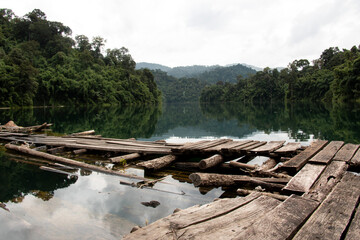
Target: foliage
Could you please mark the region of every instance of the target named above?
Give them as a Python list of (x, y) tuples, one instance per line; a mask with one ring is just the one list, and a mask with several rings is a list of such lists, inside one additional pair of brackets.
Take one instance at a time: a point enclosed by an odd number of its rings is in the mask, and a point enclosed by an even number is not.
[(36, 9), (22, 17), (17, 17), (10, 9), (0, 9), (0, 105), (5, 106), (43, 105), (102, 104), (159, 103), (161, 94), (157, 87), (151, 72), (147, 70), (135, 70), (135, 62), (126, 48), (104, 50), (106, 40), (99, 36), (95, 37), (91, 41), (84, 35), (75, 35), (75, 40), (70, 37), (72, 33), (71, 29), (59, 22), (48, 21), (46, 15), (41, 10)]
[(223, 102), (227, 101), (248, 102), (257, 102), (290, 101), (302, 101), (306, 100), (331, 102), (332, 101), (336, 103), (354, 101), (360, 101), (360, 49), (355, 46), (349, 50), (343, 49), (341, 52), (337, 47), (324, 50), (320, 58), (313, 61), (313, 65), (306, 59), (296, 60), (289, 64), (287, 68), (281, 70), (266, 68), (247, 78), (238, 77), (237, 83), (231, 84), (220, 82), (216, 85), (208, 86), (202, 91), (200, 100), (203, 102), (214, 102), (218, 101)]

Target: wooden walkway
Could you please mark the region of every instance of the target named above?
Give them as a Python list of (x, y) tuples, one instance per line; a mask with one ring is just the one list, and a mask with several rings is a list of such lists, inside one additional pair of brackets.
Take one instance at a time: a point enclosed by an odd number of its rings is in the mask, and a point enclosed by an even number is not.
[[(71, 151), (75, 154), (81, 154), (88, 151), (95, 153), (107, 153), (110, 161), (115, 164), (122, 161), (135, 161), (136, 166), (152, 171), (156, 171), (164, 167), (186, 169), (189, 173), (189, 180), (196, 186), (210, 186), (232, 188), (242, 197), (218, 199), (208, 204), (178, 211), (147, 226), (138, 228), (123, 239), (271, 239), (360, 239), (360, 213), (358, 209), (360, 193), (360, 176), (356, 173), (360, 166), (360, 154), (359, 145), (335, 141), (330, 142), (322, 140), (314, 141), (308, 148), (296, 143), (285, 144), (284, 140), (267, 142), (247, 140), (237, 141), (230, 139), (205, 140), (194, 143), (170, 144), (163, 141), (152, 142), (105, 138), (94, 136), (77, 134), (64, 137), (59, 137), (37, 134), (0, 132), (0, 139), (13, 143), (5, 145), (10, 149), (18, 149), (30, 155), (32, 151), (37, 152), (34, 156), (41, 156), (45, 155), (70, 165), (76, 161), (52, 155), (62, 151)], [(246, 162), (257, 156), (269, 157), (261, 166), (251, 165)], [(185, 161), (194, 156), (202, 158), (200, 162), (191, 162)], [(33, 148), (17, 147), (14, 143), (25, 143)], [(91, 167), (95, 171), (101, 171), (100, 167)], [(146, 178), (136, 178), (147, 182)], [(42, 153), (35, 150), (42, 148)], [(146, 161), (143, 156), (150, 156)], [(110, 169), (104, 172), (111, 173)]]

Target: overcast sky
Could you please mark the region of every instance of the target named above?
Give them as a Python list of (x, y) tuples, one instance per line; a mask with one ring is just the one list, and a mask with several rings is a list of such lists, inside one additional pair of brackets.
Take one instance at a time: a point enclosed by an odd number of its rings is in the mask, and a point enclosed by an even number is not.
[(319, 57), (324, 49), (336, 47), (349, 49), (360, 44), (360, 0), (354, 0), (174, 0), (61, 0), (57, 1), (47, 0), (1, 0), (0, 8), (8, 8), (13, 10), (17, 16), (21, 17), (37, 8), (46, 13), (48, 21), (58, 21), (71, 28), (73, 32), (73, 36), (82, 34), (89, 37), (100, 36), (107, 40), (106, 48), (119, 48), (123, 46), (128, 48), (136, 62), (148, 62), (157, 63), (169, 66), (204, 65), (243, 63), (254, 65), (260, 67), (284, 67), (293, 60), (305, 58), (311, 61)]

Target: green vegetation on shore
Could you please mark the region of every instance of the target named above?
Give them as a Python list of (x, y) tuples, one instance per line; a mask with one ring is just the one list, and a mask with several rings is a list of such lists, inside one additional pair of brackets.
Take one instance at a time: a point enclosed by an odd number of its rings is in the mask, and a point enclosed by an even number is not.
[(266, 68), (247, 78), (239, 76), (236, 84), (219, 82), (215, 85), (208, 86), (202, 91), (200, 100), (203, 102), (227, 102), (231, 101), (238, 102), (262, 102), (285, 101), (300, 101), (305, 100), (316, 101), (333, 102), (337, 103), (342, 102), (360, 102), (360, 49), (355, 46), (348, 50), (344, 49), (341, 51), (336, 47), (332, 47), (324, 50), (319, 59), (314, 60), (312, 66), (307, 59), (294, 60), (288, 67), (280, 71), (274, 69)]
[(9, 9), (0, 9), (0, 106), (60, 105), (87, 104), (111, 104), (158, 103), (161, 99), (161, 94), (157, 87), (152, 73), (148, 70), (135, 70), (135, 62), (126, 48), (104, 50), (105, 40), (101, 37), (94, 37), (91, 42), (85, 35), (77, 35), (74, 40), (70, 37), (72, 33), (71, 29), (59, 22), (48, 21), (46, 15), (41, 10), (36, 9), (22, 17), (18, 17)]

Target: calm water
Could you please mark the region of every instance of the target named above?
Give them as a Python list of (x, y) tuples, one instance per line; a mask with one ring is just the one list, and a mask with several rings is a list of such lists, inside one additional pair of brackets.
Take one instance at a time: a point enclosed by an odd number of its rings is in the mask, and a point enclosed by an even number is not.
[[(77, 179), (72, 179), (53, 173), (41, 171), (37, 166), (24, 163), (29, 158), (7, 153), (2, 150), (0, 154), (0, 201), (6, 203), (10, 213), (0, 208), (0, 230), (2, 239), (118, 239), (129, 232), (134, 225), (143, 226), (169, 214), (176, 208), (183, 208), (208, 202), (227, 193), (219, 189), (199, 189), (186, 182), (187, 176), (181, 172), (169, 171), (161, 171), (158, 176), (167, 175), (166, 180), (169, 184), (158, 184), (154, 187), (159, 190), (138, 189), (118, 184), (120, 180), (130, 180), (107, 175), (82, 171)], [(287, 106), (280, 105), (264, 106), (245, 106), (238, 104), (201, 105), (195, 104), (168, 104), (161, 107), (146, 107), (71, 108), (42, 108), (11, 110), (0, 110), (0, 124), (13, 119), (18, 125), (26, 126), (40, 124), (44, 122), (53, 123), (53, 132), (62, 133), (70, 133), (93, 129), (104, 137), (129, 138), (134, 137), (141, 140), (155, 140), (164, 139), (171, 142), (197, 141), (202, 138), (218, 138), (227, 137), (237, 139), (276, 140), (297, 141), (307, 146), (312, 139), (341, 140), (347, 142), (360, 143), (360, 108), (352, 106), (346, 106), (331, 108), (320, 105), (306, 104)], [(140, 202), (156, 200), (162, 203), (157, 208), (145, 207)], [(143, 176), (149, 174), (137, 169), (126, 169), (125, 172), (131, 172)], [(178, 195), (184, 191), (186, 195)]]

